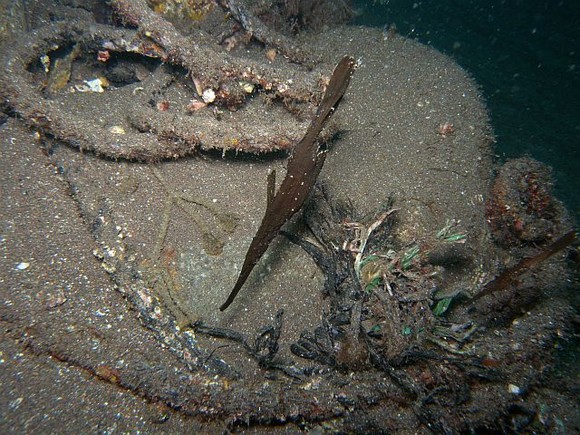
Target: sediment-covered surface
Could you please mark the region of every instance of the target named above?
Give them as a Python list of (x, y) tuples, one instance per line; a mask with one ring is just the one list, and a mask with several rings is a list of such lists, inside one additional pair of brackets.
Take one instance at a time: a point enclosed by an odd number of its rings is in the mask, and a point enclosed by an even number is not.
[[(163, 34), (151, 59), (121, 51), (115, 68), (107, 69), (107, 61), (77, 55), (64, 86), (48, 93), (42, 66), (30, 52), (20, 60), (23, 77), (12, 81), (13, 63), (3, 63), (4, 122), (0, 132), (3, 171), (2, 342), (2, 431), (57, 431), (84, 432), (141, 430), (145, 432), (284, 431), (362, 432), (571, 431), (579, 429), (574, 405), (577, 386), (566, 358), (576, 316), (574, 251), (565, 246), (548, 259), (494, 286), (503, 270), (539, 253), (572, 229), (565, 211), (551, 195), (548, 170), (528, 159), (506, 165), (494, 182), (491, 127), (476, 85), (451, 59), (405, 38), (368, 29), (340, 27), (296, 41), (320, 60), (300, 83), (313, 89), (308, 98), (289, 93), (272, 78), (273, 90), (252, 88), (235, 109), (226, 101), (208, 102), (185, 111), (192, 98), (203, 100), (192, 77), (203, 76), (203, 63), (187, 63), (196, 51), (174, 53), (159, 63)], [(320, 181), (304, 211), (285, 227), (289, 236), (277, 238), (232, 306), (222, 315), (218, 310), (235, 281), (246, 250), (266, 208), (266, 175), (274, 168), (283, 179), (286, 147), (301, 136), (334, 63), (345, 54), (359, 59), (359, 67), (325, 137), (333, 138)], [(250, 58), (277, 77), (309, 70), (277, 58), (272, 66), (263, 55), (263, 46), (251, 43), (227, 56)], [(264, 147), (254, 132), (251, 141), (218, 143), (219, 124), (238, 132), (251, 131), (259, 120)], [(103, 72), (111, 84), (103, 93), (70, 92), (88, 76)], [(137, 41), (144, 36), (108, 23), (86, 30), (111, 35), (128, 31)], [(107, 141), (95, 128), (132, 135), (128, 143)], [(17, 61), (23, 46), (3, 47), (3, 58)], [(69, 48), (85, 33), (59, 31)], [(186, 129), (198, 122), (210, 130), (192, 137)], [(98, 55), (99, 38), (87, 38), (87, 52)], [(138, 81), (120, 86), (111, 79), (130, 76)], [(271, 137), (285, 137), (284, 146), (268, 146)], [(35, 35), (15, 38), (30, 48)], [(41, 48), (56, 57), (54, 46)], [(469, 301), (482, 290), (486, 296)], [(161, 126), (176, 126), (160, 134)]]

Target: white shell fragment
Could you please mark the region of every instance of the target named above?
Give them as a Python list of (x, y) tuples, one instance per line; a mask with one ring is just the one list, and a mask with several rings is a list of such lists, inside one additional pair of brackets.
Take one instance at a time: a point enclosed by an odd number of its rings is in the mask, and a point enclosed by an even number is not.
[(92, 92), (101, 93), (105, 91), (103, 85), (105, 85), (101, 79), (102, 78), (97, 78), (90, 80), (84, 80), (84, 85), (75, 85), (75, 89), (79, 92)]
[(213, 89), (209, 88), (208, 88), (203, 91), (202, 96), (203, 101), (208, 104), (213, 102), (214, 100), (215, 102), (216, 95)]
[(29, 268), (30, 264), (31, 263), (26, 262), (22, 262), (16, 265), (16, 269), (21, 270), (25, 270)]

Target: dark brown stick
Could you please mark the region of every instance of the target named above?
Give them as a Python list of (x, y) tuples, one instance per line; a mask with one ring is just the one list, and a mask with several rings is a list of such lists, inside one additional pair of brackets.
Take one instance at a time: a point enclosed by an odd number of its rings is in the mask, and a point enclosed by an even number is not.
[(265, 215), (258, 230), (249, 247), (241, 272), (233, 289), (224, 304), (220, 308), (221, 312), (227, 309), (241, 289), (256, 264), (265, 252), (281, 227), (300, 209), (314, 185), (322, 167), (326, 156), (326, 151), (320, 149), (317, 138), (325, 123), (334, 111), (346, 90), (356, 66), (356, 61), (352, 57), (346, 56), (337, 64), (318, 110), (301, 141), (296, 145), (289, 160), (286, 175), (277, 193), (268, 205)]
[(534, 256), (524, 258), (515, 265), (505, 270), (499, 275), (491, 281), (486, 284), (481, 291), (468, 301), (467, 304), (470, 304), (484, 296), (504, 289), (511, 285), (516, 278), (525, 272), (536, 266), (545, 260), (573, 243), (576, 239), (576, 231), (570, 231), (558, 239), (539, 253)]

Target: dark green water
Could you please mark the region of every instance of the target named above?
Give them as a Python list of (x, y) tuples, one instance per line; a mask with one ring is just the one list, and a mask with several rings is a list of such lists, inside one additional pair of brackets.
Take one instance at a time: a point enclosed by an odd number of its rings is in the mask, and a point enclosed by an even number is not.
[(564, 202), (580, 222), (580, 0), (514, 0), (510, 1), (490, 0), (428, 0), (422, 1), (402, 0), (355, 0), (360, 14), (354, 23), (380, 27), (394, 23), (401, 34), (430, 45), (451, 56), (472, 75), (480, 86), (487, 101), (497, 140), (496, 151), (501, 159), (529, 155), (550, 165), (553, 169), (556, 180), (556, 195)]

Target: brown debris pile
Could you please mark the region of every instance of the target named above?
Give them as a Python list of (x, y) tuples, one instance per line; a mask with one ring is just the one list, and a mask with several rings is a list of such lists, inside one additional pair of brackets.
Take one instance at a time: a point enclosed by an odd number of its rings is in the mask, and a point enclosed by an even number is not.
[(500, 170), (493, 186), (490, 199), (487, 205), (487, 217), (495, 240), (502, 245), (519, 244), (540, 244), (561, 234), (568, 219), (563, 205), (554, 198), (552, 191), (553, 183), (550, 169), (546, 165), (530, 158), (525, 157), (508, 161)]

